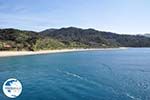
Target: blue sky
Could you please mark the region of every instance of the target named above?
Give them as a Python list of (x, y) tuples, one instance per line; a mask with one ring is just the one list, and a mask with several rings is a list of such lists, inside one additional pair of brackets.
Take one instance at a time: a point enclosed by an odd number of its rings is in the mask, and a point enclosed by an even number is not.
[(14, 28), (28, 30), (40, 31), (49, 28), (56, 28), (67, 27), (71, 26), (85, 28), (93, 28), (104, 31), (109, 31), (118, 33), (123, 34), (139, 34), (150, 33), (150, 0), (0, 0), (0, 28)]

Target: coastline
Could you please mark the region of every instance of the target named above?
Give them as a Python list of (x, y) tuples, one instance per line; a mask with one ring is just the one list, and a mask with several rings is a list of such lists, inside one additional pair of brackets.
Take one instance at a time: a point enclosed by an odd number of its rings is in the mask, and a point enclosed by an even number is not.
[(0, 51), (0, 57), (5, 57), (18, 56), (33, 55), (43, 54), (58, 53), (72, 52), (81, 51), (88, 51), (103, 50), (115, 50), (128, 49), (125, 47), (120, 47), (118, 48), (92, 48), (84, 49), (80, 48), (76, 49), (67, 49), (53, 50), (47, 50), (33, 51)]

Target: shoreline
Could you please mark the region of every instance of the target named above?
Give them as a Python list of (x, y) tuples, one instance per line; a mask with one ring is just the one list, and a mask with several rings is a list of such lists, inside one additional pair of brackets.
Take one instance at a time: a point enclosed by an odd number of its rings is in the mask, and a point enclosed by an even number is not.
[(81, 48), (73, 49), (67, 49), (53, 50), (47, 50), (33, 51), (0, 51), (0, 57), (6, 57), (19, 56), (34, 55), (44, 54), (57, 53), (73, 52), (82, 51), (93, 51), (97, 50), (95, 51), (99, 50), (97, 51), (102, 50), (115, 50), (128, 49), (125, 47), (120, 47), (118, 48), (91, 48), (85, 49)]

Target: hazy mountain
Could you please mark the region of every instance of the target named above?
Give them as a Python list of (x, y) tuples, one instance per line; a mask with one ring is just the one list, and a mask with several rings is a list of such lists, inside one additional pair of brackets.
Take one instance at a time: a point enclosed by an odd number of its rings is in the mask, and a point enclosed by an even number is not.
[(150, 33), (147, 33), (143, 35), (146, 37), (150, 37)]

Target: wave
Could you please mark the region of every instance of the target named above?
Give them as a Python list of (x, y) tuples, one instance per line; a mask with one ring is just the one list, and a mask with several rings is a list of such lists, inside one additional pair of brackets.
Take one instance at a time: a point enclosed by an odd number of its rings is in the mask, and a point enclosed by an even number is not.
[(144, 82), (139, 82), (138, 85), (139, 87), (145, 89), (145, 90), (150, 88), (149, 83), (148, 81), (142, 81)]
[(129, 68), (126, 70), (131, 71), (135, 71), (145, 73), (149, 73), (150, 71), (150, 70), (139, 69), (135, 68), (137, 69), (131, 69)]
[(78, 78), (83, 80), (84, 78), (77, 74), (76, 74), (69, 72), (64, 72), (65, 74)]
[(84, 78), (77, 74), (66, 71), (63, 71), (59, 69), (56, 70), (60, 72), (61, 72), (67, 75), (75, 77), (83, 80)]
[(116, 90), (112, 87), (103, 83), (100, 83), (93, 80), (90, 80), (77, 74), (66, 71), (63, 71), (59, 69), (56, 70), (58, 71), (65, 74), (79, 79), (87, 82), (94, 85), (99, 87), (103, 87), (104, 86), (108, 88), (106, 89), (108, 89), (115, 93), (116, 94), (118, 94)]
[(102, 66), (106, 68), (110, 71), (113, 72), (111, 67), (109, 65), (105, 64), (101, 64)]
[(129, 94), (130, 93), (126, 93), (126, 96), (134, 100), (141, 100), (141, 99)]

